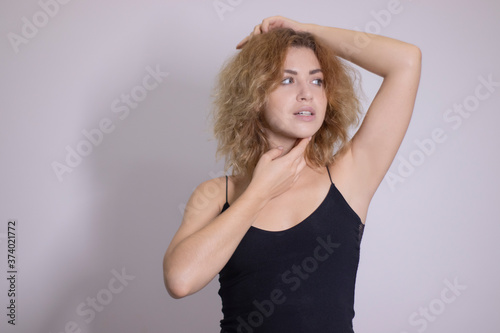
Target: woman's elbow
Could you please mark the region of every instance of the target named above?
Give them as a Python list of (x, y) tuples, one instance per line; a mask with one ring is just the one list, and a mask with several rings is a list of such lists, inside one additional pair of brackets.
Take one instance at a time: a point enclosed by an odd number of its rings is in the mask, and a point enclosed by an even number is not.
[(163, 270), (164, 284), (167, 291), (171, 297), (175, 299), (179, 299), (187, 296), (191, 294), (191, 289), (187, 280), (183, 275), (176, 271), (170, 266), (166, 255), (163, 264)]
[(418, 46), (410, 44), (410, 45), (407, 52), (406, 58), (406, 62), (408, 67), (413, 68), (420, 70), (422, 59), (422, 54), (421, 50)]
[(166, 277), (164, 277), (164, 281), (166, 289), (168, 293), (172, 298), (176, 299), (180, 299), (190, 295), (189, 289), (186, 285), (182, 283), (174, 282)]

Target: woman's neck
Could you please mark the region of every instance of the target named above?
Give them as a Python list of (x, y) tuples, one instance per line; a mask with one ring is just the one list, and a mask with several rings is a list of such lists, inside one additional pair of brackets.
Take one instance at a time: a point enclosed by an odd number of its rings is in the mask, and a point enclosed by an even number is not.
[(268, 139), (270, 147), (270, 149), (279, 147), (279, 146), (283, 147), (283, 153), (280, 155), (282, 156), (286, 155), (292, 148), (296, 146), (300, 140), (300, 139), (295, 138), (279, 137), (272, 135), (268, 135)]

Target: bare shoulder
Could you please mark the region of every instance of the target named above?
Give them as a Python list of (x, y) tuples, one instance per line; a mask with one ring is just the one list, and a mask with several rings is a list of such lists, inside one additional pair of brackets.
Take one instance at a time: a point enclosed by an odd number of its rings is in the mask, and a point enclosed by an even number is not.
[(185, 208), (184, 217), (194, 217), (203, 214), (211, 216), (215, 216), (221, 211), (225, 201), (226, 181), (225, 176), (222, 176), (204, 181), (198, 185), (192, 194)]
[(206, 226), (219, 215), (225, 201), (225, 177), (220, 177), (208, 180), (201, 183), (197, 186), (191, 195), (186, 205), (181, 224), (172, 240), (167, 253), (173, 249), (180, 242), (187, 237), (193, 234)]

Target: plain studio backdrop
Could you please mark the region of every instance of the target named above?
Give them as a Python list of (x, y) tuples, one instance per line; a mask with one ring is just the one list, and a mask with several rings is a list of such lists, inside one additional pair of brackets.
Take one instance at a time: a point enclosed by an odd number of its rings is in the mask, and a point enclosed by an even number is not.
[[(184, 206), (195, 187), (204, 180), (223, 175), (223, 161), (215, 161), (216, 142), (211, 137), (208, 116), (214, 79), (225, 60), (236, 52), (235, 47), (265, 16), (280, 15), (300, 21), (381, 34), (420, 46), (423, 54), (422, 78), (411, 124), (398, 154), (371, 203), (362, 244), (356, 291), (354, 328), (357, 333), (476, 332), (499, 332), (500, 286), (499, 250), (500, 216), (499, 196), (500, 50), (497, 36), (500, 29), (500, 3), (495, 0), (467, 1), (384, 0), (368, 1), (269, 1), (257, 0), (135, 1), (26, 0), (1, 2), (0, 79), (0, 332), (73, 333), (218, 332), (221, 312), (217, 278), (200, 292), (181, 300), (170, 299), (163, 285), (162, 257), (181, 220)], [(381, 83), (381, 78), (360, 69), (365, 96), (365, 110)]]

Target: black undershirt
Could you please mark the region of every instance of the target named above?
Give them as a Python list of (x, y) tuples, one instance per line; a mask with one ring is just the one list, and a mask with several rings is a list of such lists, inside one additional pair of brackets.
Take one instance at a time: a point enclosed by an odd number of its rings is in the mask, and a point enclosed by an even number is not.
[[(348, 204), (333, 182), (327, 167), (331, 183), (330, 190), (322, 203), (313, 213), (297, 225), (282, 231), (266, 231), (252, 226), (245, 235), (228, 262), (219, 274), (220, 287), (219, 292), (222, 302), (223, 318), (220, 323), (222, 333), (277, 333), (281, 332), (294, 333), (342, 333), (353, 332), (352, 321), (354, 317), (354, 291), (360, 251), (360, 243), (364, 227), (359, 217)], [(229, 208), (226, 182), (226, 202), (221, 213)]]

